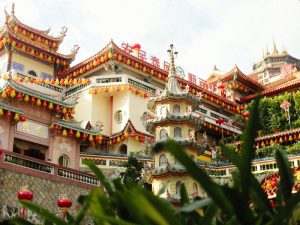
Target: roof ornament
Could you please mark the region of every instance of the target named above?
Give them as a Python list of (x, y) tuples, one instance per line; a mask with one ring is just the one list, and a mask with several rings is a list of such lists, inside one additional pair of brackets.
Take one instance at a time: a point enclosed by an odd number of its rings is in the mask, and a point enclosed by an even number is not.
[(174, 76), (176, 76), (176, 72), (174, 56), (177, 56), (178, 52), (176, 50), (174, 53), (174, 46), (175, 45), (171, 44), (169, 49), (167, 51), (169, 54), (170, 60), (170, 64), (169, 77)]
[(64, 26), (61, 28), (60, 35), (62, 37), (66, 36), (66, 33), (68, 29), (66, 26)]
[(72, 50), (71, 51), (72, 53), (76, 55), (77, 54), (79, 49), (81, 48), (76, 44), (77, 45), (74, 45)]
[(16, 4), (12, 3), (12, 8), (11, 13), (14, 17), (15, 11), (15, 5)]
[(266, 46), (266, 56), (269, 56), (270, 54), (270, 52), (268, 50), (268, 46)]
[(287, 53), (287, 49), (283, 44), (283, 47), (282, 54), (286, 54), (285, 55), (289, 53)]
[(274, 40), (273, 38), (273, 55), (277, 55), (278, 53), (278, 52), (275, 41)]

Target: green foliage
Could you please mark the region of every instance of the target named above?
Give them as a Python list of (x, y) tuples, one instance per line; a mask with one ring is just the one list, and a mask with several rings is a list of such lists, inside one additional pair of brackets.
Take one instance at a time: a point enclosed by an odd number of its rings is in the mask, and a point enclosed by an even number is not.
[[(186, 169), (191, 177), (199, 183), (209, 196), (207, 199), (199, 200), (192, 200), (187, 197), (187, 193), (184, 186), (181, 186), (181, 207), (175, 208), (167, 201), (156, 196), (136, 184), (131, 182), (123, 184), (119, 178), (110, 182), (92, 162), (87, 161), (86, 164), (95, 174), (100, 180), (105, 190), (105, 192), (97, 188), (93, 189), (88, 195), (80, 198), (81, 210), (76, 216), (68, 215), (68, 222), (63, 221), (46, 210), (28, 202), (22, 202), (21, 204), (36, 213), (46, 218), (48, 224), (72, 224), (77, 225), (86, 217), (91, 217), (96, 225), (135, 225), (139, 224), (146, 225), (199, 225), (290, 225), (299, 223), (297, 211), (300, 199), (300, 192), (292, 196), (291, 189), (294, 181), (287, 157), (283, 150), (275, 150), (275, 155), (281, 178), (278, 188), (276, 208), (272, 208), (269, 201), (260, 184), (251, 172), (251, 161), (255, 154), (254, 140), (258, 127), (257, 121), (259, 116), (257, 112), (258, 102), (256, 101), (250, 111), (252, 116), (248, 120), (246, 130), (242, 136), (243, 148), (240, 153), (231, 152), (229, 148), (222, 146), (224, 154), (237, 166), (237, 172), (233, 174), (233, 185), (219, 185), (209, 177), (205, 171), (199, 168), (197, 164), (191, 159), (175, 141), (169, 141), (162, 143), (158, 143), (152, 151), (157, 151), (164, 149), (170, 151), (176, 158)], [(14, 224), (31, 224), (19, 219), (13, 219)]]
[[(274, 133), (278, 131), (286, 130), (291, 128), (295, 128), (300, 126), (300, 119), (298, 116), (300, 112), (300, 90), (295, 93), (286, 93), (282, 95), (271, 98), (265, 97), (260, 100), (258, 111), (259, 113), (259, 130), (262, 130), (262, 134), (267, 134)], [(291, 125), (290, 126), (287, 119), (285, 116), (284, 110), (280, 108), (280, 105), (283, 101), (287, 101), (291, 103), (289, 110), (290, 114)], [(251, 106), (254, 103), (250, 103)]]
[(142, 177), (143, 163), (138, 161), (136, 157), (131, 155), (131, 156), (128, 157), (128, 161), (126, 167), (126, 171), (121, 175), (122, 179), (122, 180), (125, 184), (132, 183), (141, 183), (142, 179)]

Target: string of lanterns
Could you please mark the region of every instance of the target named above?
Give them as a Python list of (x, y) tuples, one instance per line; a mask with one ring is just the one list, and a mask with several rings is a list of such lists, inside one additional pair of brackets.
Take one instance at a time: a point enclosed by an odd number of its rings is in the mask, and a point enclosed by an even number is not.
[(203, 125), (204, 127), (210, 130), (215, 130), (213, 131), (220, 132), (221, 134), (222, 130), (222, 128), (225, 135), (230, 135), (234, 134), (234, 133), (230, 131), (220, 127), (220, 125), (214, 125), (210, 123), (206, 122), (204, 122)]
[(4, 115), (6, 118), (7, 119), (10, 121), (12, 119), (16, 122), (24, 122), (26, 121), (26, 117), (23, 115), (21, 115), (18, 113), (13, 112), (9, 110), (5, 110), (1, 108), (0, 109), (0, 117)]
[(117, 86), (117, 87), (112, 86), (108, 87), (104, 87), (96, 88), (96, 87), (89, 89), (88, 93), (91, 94), (96, 95), (102, 93), (106, 93), (121, 92), (128, 91), (145, 98), (149, 97), (149, 94), (146, 92), (140, 90), (136, 88), (131, 86), (132, 85), (125, 85), (121, 86)]
[[(42, 84), (65, 86), (82, 85), (86, 84), (88, 85), (92, 82), (90, 81), (92, 80), (83, 78), (77, 79), (68, 78), (64, 79), (57, 79), (59, 78), (54, 79), (34, 77), (30, 77), (14, 75), (12, 79), (13, 81), (23, 83)], [(3, 73), (5, 74), (0, 75), (0, 78), (4, 79), (2, 80), (7, 80), (9, 79), (9, 75), (7, 73)]]
[(45, 53), (44, 51), (40, 51), (33, 48), (34, 47), (29, 47), (24, 44), (20, 42), (15, 41), (8, 37), (3, 37), (0, 41), (0, 47), (1, 49), (4, 45), (8, 45), (18, 50), (29, 55), (34, 56), (44, 61), (51, 63), (55, 63), (58, 65), (60, 65), (66, 68), (68, 68), (70, 67), (70, 63), (66, 60), (59, 59), (58, 57), (53, 56), (54, 52), (53, 54)]
[(72, 114), (75, 114), (75, 109), (73, 108), (69, 108), (63, 107), (57, 104), (55, 106), (54, 103), (44, 100), (42, 100), (33, 96), (27, 95), (29, 94), (24, 94), (20, 92), (16, 92), (15, 90), (10, 87), (9, 87), (2, 91), (1, 96), (4, 99), (11, 98), (13, 99), (14, 98), (18, 101), (23, 101), (32, 105), (35, 105), (39, 107), (41, 106), (46, 109), (49, 109), (50, 111), (55, 110), (56, 113), (61, 113), (67, 117), (72, 117)]

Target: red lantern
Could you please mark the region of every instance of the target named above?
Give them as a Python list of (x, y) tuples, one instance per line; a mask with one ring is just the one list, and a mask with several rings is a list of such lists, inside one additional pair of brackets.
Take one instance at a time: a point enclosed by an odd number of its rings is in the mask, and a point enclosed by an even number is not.
[(248, 111), (246, 111), (242, 114), (245, 120), (246, 119), (247, 120), (249, 118), (250, 114), (250, 112)]
[(3, 154), (4, 150), (5, 149), (0, 148), (0, 156)]
[(87, 137), (86, 133), (83, 133), (82, 138), (83, 141), (85, 141)]
[(30, 80), (30, 83), (34, 83), (35, 81), (34, 77), (33, 79), (32, 77)]
[(6, 115), (7, 119), (11, 119), (12, 115), (13, 114), (9, 111), (7, 111)]
[(35, 104), (36, 101), (34, 97), (32, 96), (30, 101), (32, 105)]
[(43, 108), (47, 108), (47, 102), (45, 101), (43, 101), (43, 106), (42, 104)]
[(220, 127), (221, 125), (222, 124), (226, 121), (223, 119), (218, 119), (217, 121), (216, 119), (216, 122)]
[(60, 113), (61, 110), (59, 104), (58, 106), (57, 104), (55, 109), (57, 113)]
[(21, 123), (22, 122), (25, 122), (26, 120), (26, 118), (23, 114), (20, 118)]
[(19, 92), (16, 97), (18, 101), (21, 101), (22, 99), (22, 94)]
[(71, 128), (69, 131), (69, 136), (72, 137), (73, 135), (73, 130)]
[(63, 220), (65, 220), (65, 214), (68, 209), (72, 206), (72, 201), (66, 197), (64, 196), (63, 196), (57, 201), (57, 205), (62, 213), (63, 213)]
[(131, 132), (130, 135), (130, 137), (133, 137), (131, 138), (135, 137), (135, 133), (133, 132)]
[[(17, 194), (17, 196), (18, 200), (25, 201), (31, 201), (33, 197), (33, 194), (25, 187), (21, 189)], [(22, 210), (22, 217), (24, 221), (25, 218), (25, 208), (23, 205)]]
[(132, 48), (136, 51), (139, 51), (141, 49), (141, 45), (137, 43), (135, 44), (134, 44)]
[(224, 90), (225, 87), (223, 83), (219, 83), (221, 84), (217, 84), (219, 85), (217, 86), (219, 90)]

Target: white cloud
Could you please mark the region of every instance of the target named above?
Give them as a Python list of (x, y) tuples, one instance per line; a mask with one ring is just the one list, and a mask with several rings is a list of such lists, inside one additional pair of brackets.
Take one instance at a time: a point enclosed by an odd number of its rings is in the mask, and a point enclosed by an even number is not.
[[(215, 63), (222, 70), (228, 71), (236, 64), (246, 73), (251, 71), (252, 63), (260, 59), (264, 47), (268, 44), (270, 50), (273, 37), (276, 41), (280, 50), (284, 43), (292, 55), (300, 58), (300, 47), (299, 43), (300, 29), (300, 2), (296, 0), (249, 0), (245, 1), (229, 0), (208, 0), (204, 1), (194, 0), (154, 0), (150, 1), (132, 0), (103, 0), (99, 1), (95, 0), (25, 0), (15, 0), (17, 17), (26, 24), (39, 28), (45, 29), (49, 26), (53, 27), (53, 33), (58, 33), (61, 26), (65, 25), (70, 29), (60, 51), (68, 53), (73, 44), (79, 44), (81, 48), (76, 61), (78, 62), (101, 50), (112, 37), (118, 43), (125, 42), (134, 43), (138, 41), (147, 52), (158, 56), (162, 59), (167, 58), (166, 51), (170, 43), (174, 43), (179, 52), (178, 62), (186, 71), (206, 77)], [(10, 11), (11, 1), (6, 1), (0, 1), (1, 9), (6, 5)]]

